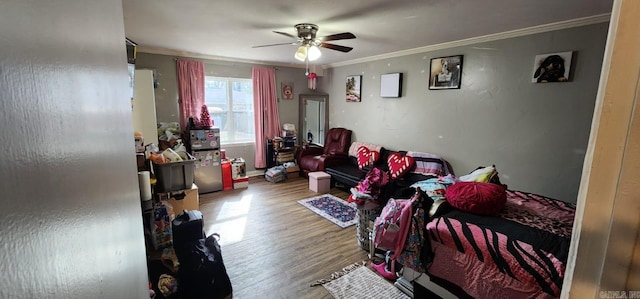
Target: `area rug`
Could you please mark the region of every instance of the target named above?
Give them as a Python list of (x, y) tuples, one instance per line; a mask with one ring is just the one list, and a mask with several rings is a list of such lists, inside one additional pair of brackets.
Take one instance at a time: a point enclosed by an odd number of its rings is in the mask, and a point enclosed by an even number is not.
[(320, 280), (310, 285), (312, 286), (323, 285), (328, 292), (335, 298), (343, 299), (361, 299), (365, 298), (374, 299), (382, 298), (397, 299), (406, 299), (410, 298), (391, 283), (378, 275), (368, 268), (364, 266), (365, 262), (354, 264), (344, 268), (341, 272), (335, 272), (332, 276), (330, 280)]
[(356, 208), (345, 201), (337, 197), (329, 194), (322, 195), (297, 201), (300, 204), (317, 214), (342, 228), (345, 228), (350, 226), (356, 224)]

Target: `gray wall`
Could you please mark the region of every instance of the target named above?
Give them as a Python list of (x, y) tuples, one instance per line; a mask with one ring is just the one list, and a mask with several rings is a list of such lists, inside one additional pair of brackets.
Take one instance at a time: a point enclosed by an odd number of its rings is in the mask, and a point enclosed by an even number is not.
[[(481, 165), (495, 164), (504, 183), (515, 189), (538, 193), (575, 203), (590, 128), (607, 30), (607, 23), (594, 25), (387, 59), (329, 69), (318, 80), (318, 92), (325, 91), (330, 95), (330, 127), (340, 126), (352, 129), (354, 140), (371, 142), (393, 149), (422, 151), (442, 155), (451, 163), (457, 175), (466, 174)], [(177, 87), (174, 56), (139, 53), (137, 67), (156, 69), (159, 83), (156, 93), (157, 121), (178, 121)], [(531, 79), (535, 54), (574, 51), (571, 79), (568, 83), (532, 84)], [(427, 90), (430, 58), (464, 54), (462, 88), (455, 90)], [(279, 105), (281, 123), (292, 122), (299, 128), (298, 115), (298, 94), (309, 93), (303, 69), (278, 67), (276, 84), (286, 81), (294, 82), (294, 100), (280, 100)], [(204, 60), (207, 75), (251, 78), (251, 64), (209, 60)], [(379, 98), (380, 73), (403, 72), (403, 94), (401, 98)], [(363, 102), (358, 103), (344, 102), (345, 77), (349, 75), (362, 75)], [(223, 146), (230, 157), (245, 157), (249, 171), (253, 171), (253, 146)]]
[(123, 22), (122, 4), (120, 0), (91, 1), (65, 0), (52, 2), (29, 0), (0, 2), (0, 116), (2, 153), (0, 157), (0, 199), (3, 209), (0, 219), (0, 270), (3, 274), (0, 284), (0, 298), (148, 298), (146, 260), (135, 158), (133, 152), (133, 135)]
[[(175, 56), (146, 53), (140, 52), (137, 57), (136, 68), (142, 68), (155, 69), (158, 81), (158, 86), (155, 91), (156, 111), (158, 122), (175, 122), (179, 121), (178, 95)], [(279, 101), (278, 105), (281, 123), (293, 123), (299, 131), (298, 113), (299, 105), (298, 95), (311, 93), (307, 86), (307, 82), (304, 69), (284, 67), (277, 67), (276, 79)], [(205, 62), (205, 72), (207, 76), (242, 78), (250, 79), (252, 75), (252, 64), (204, 59), (196, 59)], [(222, 146), (226, 151), (228, 157), (241, 157), (245, 159), (248, 172), (255, 171), (255, 161), (254, 157), (255, 145), (223, 145)], [(281, 99), (280, 82), (294, 82), (294, 98), (290, 100)]]
[[(608, 23), (495, 41), (335, 68), (327, 72), (321, 82), (330, 94), (330, 127), (345, 127), (354, 130), (354, 140), (375, 143), (395, 150), (412, 150), (439, 154), (451, 163), (457, 175), (463, 175), (482, 165), (496, 164), (502, 182), (514, 189), (537, 193), (575, 203), (589, 134), (606, 38)], [(574, 50), (571, 83), (531, 84), (535, 54), (539, 54)], [(431, 58), (464, 54), (461, 90), (428, 90), (429, 62)], [(401, 98), (379, 98), (380, 74), (399, 72), (404, 74), (403, 94)], [(348, 75), (362, 75), (362, 103), (349, 103), (344, 100), (345, 80)]]

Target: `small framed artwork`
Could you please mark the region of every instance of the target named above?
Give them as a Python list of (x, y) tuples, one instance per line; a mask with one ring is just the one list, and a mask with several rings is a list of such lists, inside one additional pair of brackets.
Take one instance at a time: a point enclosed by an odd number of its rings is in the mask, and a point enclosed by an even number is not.
[(285, 99), (289, 100), (293, 99), (293, 83), (291, 82), (282, 82), (281, 85), (282, 94), (282, 98)]
[(389, 74), (383, 74), (380, 76), (381, 84), (380, 96), (385, 97), (394, 98), (401, 97), (402, 91), (401, 92), (402, 80), (402, 73), (393, 73)]
[(432, 58), (430, 66), (429, 89), (431, 90), (444, 89), (459, 89), (461, 85), (463, 55), (457, 55), (455, 56), (442, 57), (436, 58)]
[(346, 101), (349, 102), (361, 102), (361, 80), (362, 76), (358, 75), (353, 75), (355, 76), (349, 76), (347, 77), (346, 86)]
[(569, 76), (573, 51), (563, 52), (543, 54), (537, 55), (535, 56), (532, 83), (566, 82), (569, 80)]

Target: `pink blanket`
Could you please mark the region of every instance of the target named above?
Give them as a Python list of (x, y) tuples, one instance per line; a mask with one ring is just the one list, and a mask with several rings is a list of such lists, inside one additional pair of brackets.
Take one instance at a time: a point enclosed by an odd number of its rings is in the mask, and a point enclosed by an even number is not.
[[(453, 210), (433, 219), (426, 225), (434, 254), (434, 261), (428, 273), (453, 281), (474, 297), (483, 298), (483, 290), (496, 289), (491, 294), (498, 289), (511, 288), (520, 292), (524, 290), (534, 298), (559, 296), (563, 280), (575, 210), (574, 205), (533, 194), (507, 190), (507, 205), (499, 215), (488, 217)], [(446, 268), (446, 263), (463, 263), (462, 271), (453, 275)], [(455, 257), (456, 261), (450, 261), (442, 256)], [(493, 281), (492, 288), (487, 285), (487, 281)], [(522, 299), (528, 296), (515, 296)]]

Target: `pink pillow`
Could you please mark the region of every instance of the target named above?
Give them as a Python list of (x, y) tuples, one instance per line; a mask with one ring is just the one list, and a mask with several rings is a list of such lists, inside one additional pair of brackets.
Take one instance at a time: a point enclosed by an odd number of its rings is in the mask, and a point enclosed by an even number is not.
[(505, 186), (491, 183), (475, 182), (474, 181), (468, 182), (461, 181), (450, 186), (446, 191), (446, 199), (452, 206), (463, 211), (476, 214), (487, 215), (491, 215), (496, 214), (503, 209), (507, 199)]
[(380, 155), (381, 154), (377, 151), (371, 150), (364, 146), (360, 146), (357, 151), (357, 161), (359, 169), (363, 170), (362, 169), (367, 166), (372, 165), (379, 159)]

